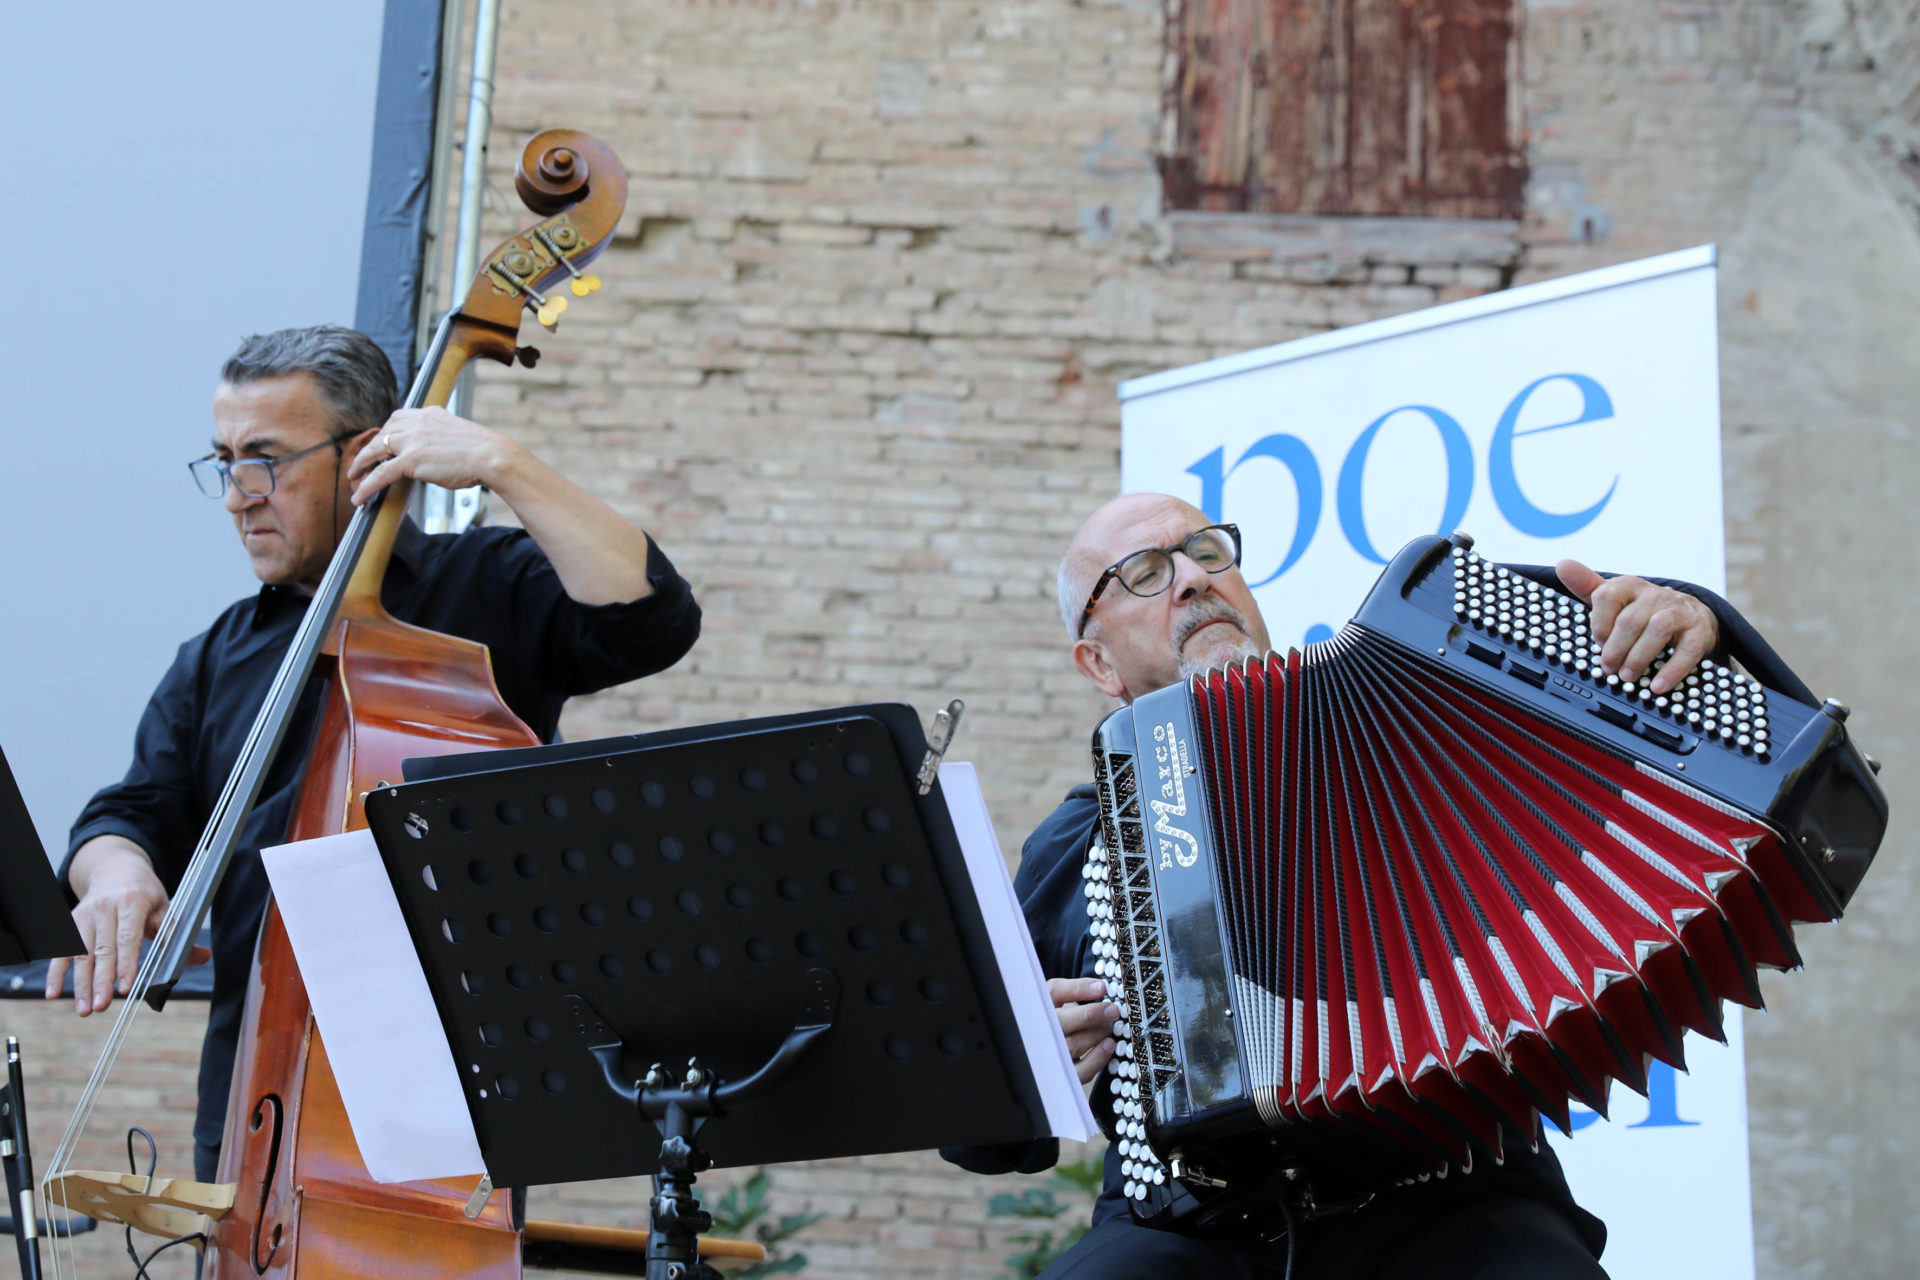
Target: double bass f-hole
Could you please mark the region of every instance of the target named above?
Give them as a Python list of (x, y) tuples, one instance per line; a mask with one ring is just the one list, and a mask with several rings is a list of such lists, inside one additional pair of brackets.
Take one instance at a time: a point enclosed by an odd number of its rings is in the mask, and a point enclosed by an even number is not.
[[(253, 1234), (251, 1263), (256, 1274), (265, 1274), (282, 1242), (284, 1230), (282, 1223), (274, 1222), (269, 1230), (269, 1203), (279, 1171), (278, 1165), (283, 1135), (283, 1106), (277, 1094), (266, 1094), (256, 1105), (249, 1119), (249, 1135), (258, 1135), (265, 1124), (271, 1126), (267, 1139), (268, 1151), (260, 1183), (258, 1207)], [(260, 1254), (263, 1234), (267, 1237), (268, 1248), (265, 1258)]]

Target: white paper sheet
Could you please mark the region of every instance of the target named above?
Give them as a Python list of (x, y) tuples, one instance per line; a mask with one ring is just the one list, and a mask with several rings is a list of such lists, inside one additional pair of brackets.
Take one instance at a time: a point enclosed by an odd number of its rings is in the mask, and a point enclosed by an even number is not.
[(263, 859), (362, 1158), (372, 1176), (382, 1183), (477, 1175), (485, 1168), (450, 1049), (380, 854), (370, 833), (363, 830), (262, 850)]
[(1052, 1002), (972, 765), (966, 761), (941, 764), (939, 778), (997, 960), (1053, 1136), (1080, 1142), (1091, 1141), (1099, 1132), (1079, 1080)]

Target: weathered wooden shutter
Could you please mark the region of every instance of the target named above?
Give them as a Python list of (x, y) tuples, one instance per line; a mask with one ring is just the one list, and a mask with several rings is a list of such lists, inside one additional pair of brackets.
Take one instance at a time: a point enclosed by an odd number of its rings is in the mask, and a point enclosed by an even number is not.
[(1167, 0), (1169, 53), (1166, 109), (1170, 126), (1161, 168), (1169, 207), (1176, 209), (1514, 219), (1520, 216), (1525, 171), (1517, 121), (1518, 49), (1513, 0)]

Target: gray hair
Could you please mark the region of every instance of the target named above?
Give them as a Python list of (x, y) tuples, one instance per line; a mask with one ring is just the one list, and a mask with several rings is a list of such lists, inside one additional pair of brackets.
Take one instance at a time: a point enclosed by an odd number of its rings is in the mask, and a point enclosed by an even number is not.
[[(1075, 563), (1076, 558), (1071, 549), (1059, 564), (1056, 582), (1058, 606), (1071, 641), (1079, 639), (1084, 633), (1079, 630), (1080, 619), (1084, 612), (1086, 599), (1092, 588), (1087, 576)], [(1093, 629), (1094, 621), (1089, 619), (1088, 631)]]
[(248, 336), (222, 367), (221, 381), (235, 386), (300, 373), (310, 373), (333, 418), (335, 438), (343, 439), (382, 425), (398, 406), (399, 396), (393, 368), (385, 352), (365, 334), (338, 325), (319, 325)]

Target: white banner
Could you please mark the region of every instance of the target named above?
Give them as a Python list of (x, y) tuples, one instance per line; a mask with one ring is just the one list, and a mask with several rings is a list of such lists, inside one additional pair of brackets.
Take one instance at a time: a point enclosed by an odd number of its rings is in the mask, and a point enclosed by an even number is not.
[[(1467, 530), (1492, 560), (1541, 564), (1573, 556), (1599, 569), (1683, 579), (1722, 591), (1724, 582), (1714, 251), (1708, 246), (1435, 308), (1131, 381), (1122, 385), (1122, 489), (1171, 492), (1243, 531), (1244, 570), (1278, 648), (1323, 638), (1350, 616), (1388, 558), (1413, 536)], [(1556, 1143), (1578, 1200), (1609, 1223), (1605, 1264), (1615, 1277), (1751, 1280), (1753, 1265), (1743, 1065), (1738, 1011), (1729, 1011), (1727, 1048), (1689, 1036), (1687, 1077), (1656, 1064), (1648, 1100), (1616, 1089), (1610, 1124), (1576, 1107), (1576, 1136)]]

